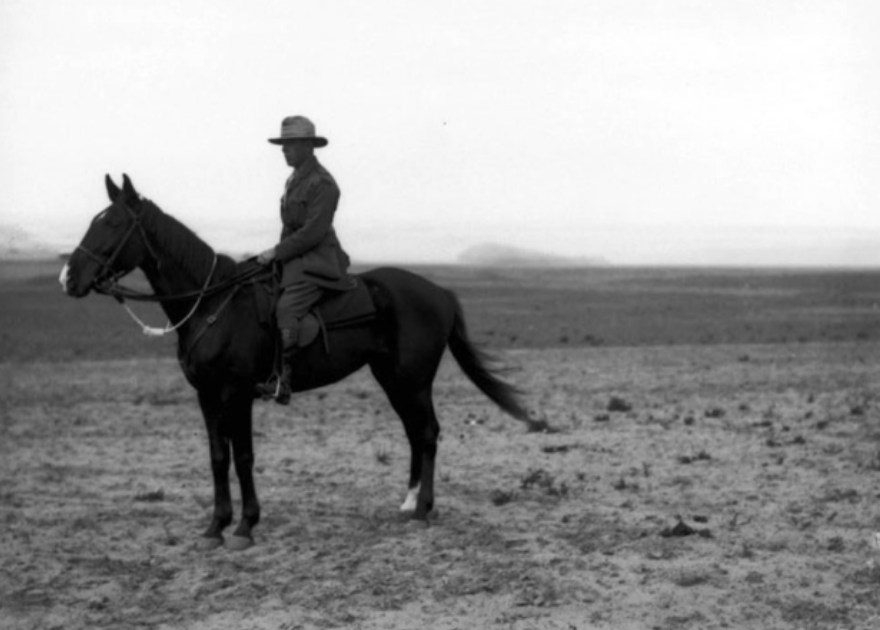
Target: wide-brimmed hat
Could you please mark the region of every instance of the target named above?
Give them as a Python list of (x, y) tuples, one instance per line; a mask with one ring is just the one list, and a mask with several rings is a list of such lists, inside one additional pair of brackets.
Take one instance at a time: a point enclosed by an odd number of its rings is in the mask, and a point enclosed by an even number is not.
[(307, 118), (303, 116), (291, 116), (286, 118), (282, 121), (280, 137), (268, 139), (270, 143), (282, 145), (291, 142), (304, 140), (309, 141), (316, 147), (322, 147), (328, 145), (328, 141), (325, 137), (316, 136), (315, 129), (315, 125)]

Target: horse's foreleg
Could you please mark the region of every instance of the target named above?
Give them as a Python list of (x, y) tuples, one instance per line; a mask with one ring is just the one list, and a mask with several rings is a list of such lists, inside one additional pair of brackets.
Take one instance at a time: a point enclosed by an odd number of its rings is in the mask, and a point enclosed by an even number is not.
[(228, 546), (234, 549), (244, 549), (253, 544), (252, 528), (260, 521), (260, 507), (256, 493), (253, 475), (254, 457), (252, 434), (252, 411), (253, 397), (249, 391), (247, 395), (237, 396), (228, 402), (226, 410), (232, 440), (233, 454), (236, 473), (239, 479), (242, 499), (242, 514), (241, 519)]
[(222, 531), (232, 522), (232, 508), (229, 481), (230, 449), (230, 441), (224, 429), (222, 405), (218, 397), (199, 392), (199, 401), (202, 411), (207, 431), (214, 487), (214, 509), (212, 519), (203, 536), (201, 546), (207, 550), (222, 545)]

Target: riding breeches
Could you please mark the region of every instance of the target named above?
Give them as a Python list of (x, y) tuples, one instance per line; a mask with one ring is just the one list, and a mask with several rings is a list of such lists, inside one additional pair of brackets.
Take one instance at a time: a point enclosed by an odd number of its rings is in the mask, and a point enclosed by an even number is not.
[(285, 346), (297, 344), (298, 334), (301, 320), (323, 295), (323, 289), (308, 282), (298, 282), (284, 287), (277, 303), (276, 310), (277, 325), (285, 339)]

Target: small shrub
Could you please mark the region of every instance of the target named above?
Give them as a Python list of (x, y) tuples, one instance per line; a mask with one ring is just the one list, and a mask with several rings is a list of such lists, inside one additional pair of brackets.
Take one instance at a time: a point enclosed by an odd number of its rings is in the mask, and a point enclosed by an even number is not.
[(521, 489), (526, 490), (533, 488), (538, 490), (549, 496), (560, 497), (564, 497), (568, 495), (568, 486), (563, 482), (557, 485), (555, 477), (543, 469), (536, 469), (528, 472), (521, 482)]
[(609, 401), (607, 408), (608, 411), (615, 412), (627, 412), (632, 410), (632, 405), (628, 402), (621, 398), (616, 396), (612, 396)]
[(511, 502), (515, 499), (515, 493), (497, 489), (491, 492), (490, 497), (492, 504), (499, 507), (507, 504)]
[(529, 417), (526, 421), (528, 433), (540, 433), (551, 434), (558, 433), (559, 429), (552, 427), (545, 417), (534, 419)]
[(154, 491), (137, 494), (134, 498), (135, 501), (142, 502), (162, 502), (165, 498), (164, 489), (159, 489)]
[(379, 447), (375, 452), (375, 458), (377, 462), (381, 465), (385, 466), (390, 465), (391, 460), (391, 456), (389, 452), (383, 447)]

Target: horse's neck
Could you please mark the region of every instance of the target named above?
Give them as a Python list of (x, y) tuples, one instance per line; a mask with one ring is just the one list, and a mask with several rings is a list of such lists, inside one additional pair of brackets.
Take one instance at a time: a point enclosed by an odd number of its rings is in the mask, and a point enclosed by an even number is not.
[(171, 323), (175, 324), (185, 317), (195, 303), (196, 298), (172, 299), (161, 299), (161, 296), (174, 296), (187, 295), (202, 288), (193, 283), (180, 281), (184, 274), (176, 275), (172, 266), (166, 265), (144, 264), (142, 269), (155, 295), (160, 296), (159, 303)]
[(181, 224), (155, 209), (146, 225), (146, 233), (150, 241), (149, 255), (142, 266), (142, 270), (156, 295), (160, 296), (160, 304), (171, 322), (175, 324), (185, 317), (190, 312), (198, 298), (194, 296), (189, 298), (161, 300), (161, 296), (179, 296), (199, 293), (210, 280), (211, 275), (215, 270), (216, 256), (211, 248)]

